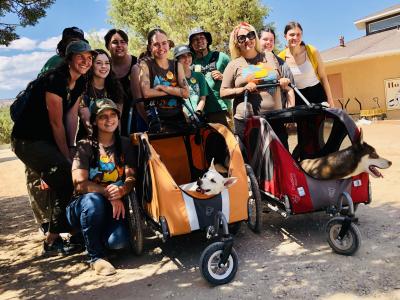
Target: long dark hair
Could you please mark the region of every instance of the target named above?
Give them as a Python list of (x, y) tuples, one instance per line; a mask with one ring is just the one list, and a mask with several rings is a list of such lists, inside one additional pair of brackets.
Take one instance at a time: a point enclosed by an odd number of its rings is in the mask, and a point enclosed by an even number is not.
[[(303, 29), (299, 22), (294, 21), (289, 22), (285, 27), (284, 30), (284, 35), (286, 35), (288, 31), (293, 29), (298, 28), (303, 32)], [(300, 44), (304, 46), (305, 44), (303, 40)]]
[[(92, 147), (92, 156), (91, 156), (89, 165), (92, 167), (96, 167), (97, 166), (99, 161), (100, 155), (98, 136), (98, 128), (96, 124), (95, 125), (96, 115), (92, 114), (90, 118), (90, 121), (92, 125), (93, 131), (91, 135), (89, 136), (89, 140)], [(114, 132), (114, 143), (115, 151), (114, 156), (115, 164), (119, 166), (123, 164), (124, 162), (124, 157), (123, 157), (121, 136), (119, 132), (118, 127)]]
[[(120, 81), (116, 78), (114, 73), (112, 69), (112, 60), (109, 54), (105, 50), (101, 49), (95, 49), (96, 53), (93, 57), (93, 64), (98, 55), (102, 54), (106, 55), (110, 63), (110, 71), (108, 75), (105, 79), (105, 90), (107, 93), (107, 97), (116, 103), (121, 104), (123, 103), (124, 96), (122, 87)], [(93, 71), (93, 65), (88, 73), (88, 79), (87, 84), (86, 93), (93, 98), (96, 98), (96, 95), (92, 95), (94, 90), (93, 81), (94, 72)]]

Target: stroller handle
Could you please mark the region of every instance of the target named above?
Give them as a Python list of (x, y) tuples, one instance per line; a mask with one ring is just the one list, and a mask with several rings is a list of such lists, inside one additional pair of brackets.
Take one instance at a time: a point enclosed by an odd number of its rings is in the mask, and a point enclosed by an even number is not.
[(193, 110), (188, 104), (186, 100), (184, 98), (171, 95), (165, 95), (167, 96), (162, 96), (147, 98), (140, 98), (133, 100), (129, 112), (127, 127), (127, 132), (130, 133), (131, 126), (133, 115), (133, 111), (134, 105), (140, 103), (150, 101), (160, 101), (164, 100), (175, 99), (187, 109), (191, 114), (190, 120), (194, 123), (197, 128), (201, 123), (201, 122), (198, 117)]
[[(311, 107), (312, 106), (311, 104), (300, 91), (296, 86), (295, 84), (289, 83), (288, 85), (295, 91), (304, 102), (307, 106)], [(261, 88), (278, 87), (280, 84), (278, 80), (273, 80), (272, 82), (266, 83), (256, 85), (257, 88)], [(244, 115), (244, 119), (248, 118), (247, 117), (247, 108), (248, 96), (250, 92), (250, 91), (246, 89), (244, 92), (244, 104), (245, 108)]]

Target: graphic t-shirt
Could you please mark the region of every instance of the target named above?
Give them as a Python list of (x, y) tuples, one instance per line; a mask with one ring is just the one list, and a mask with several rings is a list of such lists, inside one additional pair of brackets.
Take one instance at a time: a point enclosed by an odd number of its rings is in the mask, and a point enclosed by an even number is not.
[[(279, 66), (276, 59), (272, 53), (258, 53), (255, 58), (249, 59), (239, 57), (230, 62), (225, 70), (221, 88), (233, 88), (245, 86), (247, 83), (252, 82), (259, 84), (269, 83), (280, 78), (278, 70)], [(258, 115), (264, 112), (283, 108), (282, 107), (280, 88), (269, 88), (265, 89), (259, 89), (259, 92), (255, 93), (249, 93), (248, 97), (247, 116)], [(244, 107), (243, 103), (244, 99), (244, 94), (235, 96), (233, 106), (235, 119), (243, 119), (244, 115)]]
[[(210, 113), (224, 111), (231, 107), (231, 100), (227, 100), (221, 99), (220, 94), (221, 80), (213, 80), (212, 76), (210, 71), (205, 74), (205, 78), (211, 92), (207, 97), (205, 109), (205, 113)], [(216, 62), (216, 69), (222, 73), (223, 73), (230, 60), (229, 56), (223, 52), (219, 52), (218, 60)], [(200, 65), (204, 67), (209, 65), (212, 55), (214, 51), (210, 51), (207, 55), (201, 58), (195, 58), (193, 62), (196, 72), (196, 65)]]
[[(150, 87), (153, 88), (158, 85), (169, 86), (175, 87), (178, 86), (177, 74), (175, 66), (175, 62), (172, 60), (168, 60), (169, 65), (168, 69), (164, 69), (159, 66), (154, 59), (150, 59), (142, 62), (147, 64), (149, 71)], [(146, 111), (152, 106), (157, 108), (160, 117), (167, 116), (171, 116), (179, 114), (182, 110), (182, 106), (177, 99), (164, 99), (166, 100), (150, 101), (146, 101), (145, 104)]]
[(125, 167), (126, 165), (133, 168), (135, 167), (135, 149), (131, 144), (128, 138), (121, 137), (122, 149), (122, 154), (120, 158), (120, 162), (118, 165), (115, 155), (115, 144), (108, 147), (104, 147), (105, 154), (100, 154), (97, 160), (93, 161), (94, 150), (91, 141), (87, 139), (79, 141), (77, 147), (77, 151), (74, 157), (72, 168), (72, 170), (81, 169), (86, 169), (89, 173), (89, 180), (107, 187), (108, 184), (123, 185), (125, 174)]
[[(205, 78), (203, 74), (198, 72), (191, 72), (191, 76), (186, 78), (187, 81), (189, 86), (189, 100), (188, 105), (195, 113), (200, 97), (207, 96), (209, 93), (209, 89), (205, 80)], [(189, 115), (190, 115), (190, 113), (185, 107), (184, 111)]]

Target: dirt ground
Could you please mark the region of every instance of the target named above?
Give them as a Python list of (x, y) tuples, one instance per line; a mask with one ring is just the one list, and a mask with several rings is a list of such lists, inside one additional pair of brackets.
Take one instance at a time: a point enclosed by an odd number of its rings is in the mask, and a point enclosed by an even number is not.
[(236, 237), (234, 246), (239, 256), (239, 270), (233, 282), (223, 286), (211, 287), (202, 278), (198, 267), (200, 254), (207, 244), (203, 235), (193, 235), (173, 239), (164, 244), (156, 237), (147, 236), (144, 254), (139, 257), (123, 252), (111, 259), (119, 272), (111, 277), (98, 277), (87, 267), (85, 254), (44, 259), (39, 256), (42, 238), (39, 234), (28, 201), (22, 164), (8, 148), (0, 151), (0, 299), (209, 299), (400, 299), (400, 201), (399, 197), (400, 177), (400, 122), (384, 121), (363, 126), (365, 140), (375, 146), (379, 154), (391, 160), (394, 166), (383, 172), (385, 179), (372, 179), (373, 202), (369, 205), (360, 205), (357, 212), (362, 239), (361, 249), (352, 257), (341, 256), (333, 253), (326, 241), (324, 227), (329, 218), (325, 213), (318, 213), (296, 216), (284, 219), (273, 213), (263, 213), (263, 229), (261, 234), (253, 234), (244, 224)]

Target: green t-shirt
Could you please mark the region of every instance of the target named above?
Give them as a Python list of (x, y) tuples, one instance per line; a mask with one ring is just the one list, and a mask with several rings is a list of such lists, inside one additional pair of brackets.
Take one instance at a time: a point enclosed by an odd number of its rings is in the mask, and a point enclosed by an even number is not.
[[(202, 73), (196, 72), (191, 72), (191, 76), (185, 80), (187, 80), (189, 87), (189, 104), (188, 102), (189, 108), (190, 106), (193, 111), (196, 111), (196, 108), (200, 99), (200, 97), (204, 96), (208, 96), (210, 92), (204, 76)], [(184, 111), (189, 115), (190, 115), (190, 113), (185, 107)]]
[[(205, 78), (209, 88), (210, 88), (211, 92), (207, 97), (205, 108), (205, 113), (216, 112), (222, 111), (230, 109), (232, 105), (230, 100), (225, 100), (221, 99), (220, 94), (220, 89), (222, 81), (220, 80), (215, 81), (212, 77), (211, 72), (205, 73)], [(222, 73), (223, 73), (226, 67), (230, 60), (229, 56), (223, 52), (219, 52), (218, 59), (216, 63), (216, 69)], [(213, 51), (209, 51), (207, 55), (201, 58), (195, 58), (193, 64), (196, 65), (207, 66), (211, 59)]]
[(40, 72), (39, 71), (39, 75), (43, 74), (49, 70), (54, 69), (60, 65), (63, 61), (63, 58), (58, 55), (55, 55), (48, 59), (48, 60), (42, 68)]

